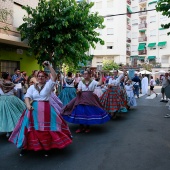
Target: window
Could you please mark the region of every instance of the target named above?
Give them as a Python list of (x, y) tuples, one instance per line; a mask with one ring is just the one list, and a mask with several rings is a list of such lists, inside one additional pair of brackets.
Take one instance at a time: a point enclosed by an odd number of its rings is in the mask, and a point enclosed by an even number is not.
[(156, 29), (152, 30), (150, 32), (150, 36), (156, 36)]
[(113, 0), (107, 0), (107, 8), (113, 8)]
[(14, 70), (15, 68), (19, 68), (20, 67), (20, 63), (17, 61), (12, 61), (0, 60), (0, 72), (9, 72), (11, 75), (14, 74)]
[(150, 23), (156, 22), (156, 16), (150, 16)]
[(103, 70), (102, 69), (102, 65), (97, 65), (97, 71)]
[(167, 30), (165, 29), (161, 30), (159, 30), (159, 34), (160, 36), (165, 35), (167, 35)]
[(98, 1), (97, 3), (96, 1), (96, 9), (102, 9), (102, 1)]
[(138, 10), (138, 6), (134, 6), (136, 7), (132, 7), (132, 11), (135, 12), (139, 11)]
[(134, 19), (133, 21), (132, 19), (132, 25), (138, 25), (138, 19)]
[(169, 63), (169, 56), (163, 56), (161, 60), (161, 62), (165, 64)]
[(132, 35), (132, 39), (137, 39), (138, 35), (138, 33), (137, 32), (133, 32)]
[(113, 46), (113, 44), (115, 43), (111, 42), (108, 42), (106, 43), (107, 49), (113, 49), (114, 44)]
[(161, 21), (165, 21), (169, 18), (166, 16), (165, 16), (161, 15), (160, 18)]
[(113, 22), (114, 20), (114, 18), (112, 17), (107, 17), (106, 20), (108, 22)]
[(138, 50), (138, 46), (136, 45), (132, 45), (131, 48), (132, 53), (133, 52), (137, 52)]
[(107, 31), (107, 35), (114, 35), (114, 29), (112, 28), (108, 28)]

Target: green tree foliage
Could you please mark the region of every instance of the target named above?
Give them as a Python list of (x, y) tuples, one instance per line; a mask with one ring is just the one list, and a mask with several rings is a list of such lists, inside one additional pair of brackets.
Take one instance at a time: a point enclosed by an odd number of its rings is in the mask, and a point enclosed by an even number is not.
[(86, 63), (89, 57), (86, 53), (89, 49), (91, 45), (94, 49), (96, 43), (104, 44), (103, 40), (99, 38), (99, 34), (94, 30), (97, 28), (103, 29), (104, 27), (103, 23), (104, 19), (97, 14), (99, 13), (91, 13), (90, 10), (95, 3), (88, 3), (85, 1), (78, 3), (74, 0), (40, 0), (38, 5), (36, 9), (26, 6), (22, 7), (27, 11), (28, 15), (23, 18), (24, 22), (19, 28), (21, 35), (22, 40), (27, 40), (30, 47), (30, 51), (35, 55), (40, 65), (44, 60), (48, 60), (53, 64), (61, 66), (63, 63), (72, 65), (77, 66), (79, 62)]
[(115, 61), (108, 60), (104, 60), (103, 65), (103, 70), (108, 71), (110, 71), (114, 69), (117, 70), (119, 69), (119, 65), (114, 62)]
[[(168, 16), (166, 17), (170, 18), (170, 0), (159, 0), (157, 4), (156, 9), (157, 11), (162, 13), (163, 16)], [(162, 24), (161, 26), (166, 29), (170, 28), (170, 23), (166, 23), (168, 24)], [(170, 32), (167, 34), (170, 35)]]
[(152, 72), (153, 65), (151, 64), (150, 64), (144, 63), (146, 64), (142, 64), (142, 68), (145, 70)]

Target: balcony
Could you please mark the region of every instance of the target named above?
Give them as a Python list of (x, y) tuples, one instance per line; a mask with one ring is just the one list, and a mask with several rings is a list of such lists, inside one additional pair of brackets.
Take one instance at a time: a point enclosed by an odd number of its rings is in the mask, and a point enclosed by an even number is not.
[(147, 15), (147, 11), (140, 11), (139, 16), (142, 16)]
[(130, 56), (131, 54), (131, 52), (127, 50), (126, 53), (126, 55)]
[(127, 43), (131, 43), (131, 39), (129, 38), (127, 38)]
[(145, 49), (145, 50), (140, 51), (139, 50), (138, 55), (146, 55), (147, 54), (147, 50)]
[(143, 3), (147, 2), (147, 0), (139, 0), (139, 3)]
[(131, 5), (131, 0), (127, 0), (127, 4)]
[(131, 26), (129, 25), (127, 25), (127, 29), (130, 30), (131, 30)]
[(145, 36), (141, 37), (140, 38), (139, 36), (138, 41), (141, 42), (147, 41), (147, 37)]
[(147, 23), (140, 23), (139, 25), (139, 29), (147, 28)]

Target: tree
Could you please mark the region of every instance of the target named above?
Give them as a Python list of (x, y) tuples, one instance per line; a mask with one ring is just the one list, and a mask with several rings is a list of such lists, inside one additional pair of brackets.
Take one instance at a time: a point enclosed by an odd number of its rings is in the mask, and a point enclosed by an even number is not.
[(24, 22), (19, 28), (21, 35), (22, 40), (27, 40), (30, 47), (30, 52), (34, 54), (40, 65), (44, 60), (48, 60), (55, 65), (61, 66), (63, 63), (73, 65), (78, 66), (78, 62), (85, 63), (89, 56), (86, 53), (89, 49), (91, 45), (94, 49), (96, 43), (104, 44), (103, 40), (99, 38), (99, 34), (94, 29), (99, 28), (104, 29), (103, 21), (104, 21), (103, 17), (98, 16), (98, 13), (90, 13), (90, 10), (95, 3), (88, 3), (85, 1), (78, 3), (74, 0), (40, 0), (36, 10), (28, 6), (24, 6), (23, 9), (25, 9), (28, 14), (29, 15), (24, 17)]
[(104, 60), (103, 65), (103, 70), (110, 71), (114, 69), (117, 70), (119, 69), (119, 65), (114, 62), (115, 61), (108, 60)]
[(146, 63), (144, 64), (142, 64), (143, 69), (148, 71), (152, 72), (153, 65)]
[[(156, 9), (158, 12), (162, 12), (163, 17), (164, 16), (167, 16), (169, 19), (170, 15), (170, 0), (159, 0), (157, 4)], [(166, 29), (170, 28), (170, 23), (166, 23), (168, 24), (162, 24), (161, 26)], [(170, 35), (170, 32), (167, 34)]]

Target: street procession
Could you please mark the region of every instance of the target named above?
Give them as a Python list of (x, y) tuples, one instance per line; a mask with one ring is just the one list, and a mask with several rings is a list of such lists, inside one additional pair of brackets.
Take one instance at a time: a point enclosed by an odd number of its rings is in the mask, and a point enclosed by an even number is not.
[(170, 37), (169, 0), (163, 0), (158, 1), (148, 0), (110, 0), (23, 0), (0, 0), (0, 169), (35, 170), (44, 169), (81, 170), (150, 170), (154, 169), (161, 170), (169, 170), (170, 144), (169, 125), (170, 111)]

